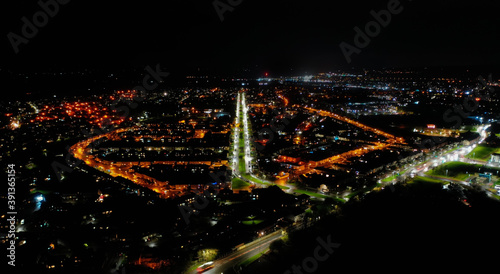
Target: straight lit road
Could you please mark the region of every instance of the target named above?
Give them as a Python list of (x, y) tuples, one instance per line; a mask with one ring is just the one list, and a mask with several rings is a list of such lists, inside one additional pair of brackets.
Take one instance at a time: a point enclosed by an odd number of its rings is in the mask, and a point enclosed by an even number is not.
[[(254, 173), (252, 162), (254, 160), (252, 156), (252, 142), (250, 130), (250, 124), (248, 112), (249, 108), (246, 101), (245, 92), (240, 92), (237, 97), (236, 122), (235, 132), (233, 140), (234, 144), (234, 151), (238, 151), (233, 154), (233, 165), (234, 174), (242, 180), (252, 184), (258, 184), (264, 187), (276, 184), (274, 182), (266, 180), (262, 178), (258, 178)], [(291, 185), (285, 184), (285, 191), (292, 194), (296, 187)], [(244, 160), (244, 165), (239, 165), (239, 161)], [(243, 139), (242, 145), (240, 142), (241, 135)], [(237, 158), (242, 154), (242, 159)], [(243, 177), (244, 174), (248, 175)]]
[[(214, 268), (210, 269), (202, 273), (210, 274), (231, 273), (236, 273), (237, 269), (241, 263), (255, 255), (262, 252), (266, 250), (272, 242), (283, 237), (282, 230), (278, 230), (278, 231), (271, 233), (245, 245), (238, 250), (223, 258), (214, 261)], [(198, 272), (197, 271), (195, 270), (187, 273), (193, 274)]]
[(302, 106), (302, 109), (303, 108), (311, 112), (311, 113), (315, 113), (321, 116), (324, 116), (333, 118), (350, 124), (362, 129), (366, 131), (370, 131), (378, 135), (386, 137), (390, 143), (399, 143), (404, 144), (404, 139), (400, 137), (396, 137), (393, 135), (372, 127), (370, 127), (359, 122), (351, 119), (347, 117), (336, 114), (337, 113), (330, 112), (323, 110), (311, 108), (306, 106)]

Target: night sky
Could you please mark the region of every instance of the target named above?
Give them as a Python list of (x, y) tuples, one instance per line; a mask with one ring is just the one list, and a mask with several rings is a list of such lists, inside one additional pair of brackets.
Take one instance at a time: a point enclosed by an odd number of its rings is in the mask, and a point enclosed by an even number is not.
[(28, 43), (19, 45), (19, 53), (15, 54), (6, 34), (11, 32), (21, 35), (22, 17), (26, 16), (31, 21), (34, 13), (42, 9), (35, 1), (18, 0), (2, 4), (2, 55), (0, 67), (39, 70), (50, 68), (78, 68), (138, 66), (160, 63), (173, 69), (203, 68), (224, 71), (246, 68), (280, 73), (294, 71), (316, 71), (357, 67), (377, 68), (384, 67), (457, 66), (498, 65), (500, 60), (499, 48), (500, 4), (495, 0), (457, 1), (418, 1), (400, 0), (402, 12), (392, 17), (388, 26), (382, 29), (360, 53), (351, 55), (353, 62), (348, 65), (339, 47), (342, 41), (352, 44), (355, 33), (353, 28), (357, 26), (362, 28), (373, 19), (369, 11), (385, 9), (390, 1), (313, 1), (279, 0), (271, 1), (245, 0), (230, 12), (225, 12), (222, 23), (210, 0), (127, 1), (93, 1), (71, 0), (58, 10)]

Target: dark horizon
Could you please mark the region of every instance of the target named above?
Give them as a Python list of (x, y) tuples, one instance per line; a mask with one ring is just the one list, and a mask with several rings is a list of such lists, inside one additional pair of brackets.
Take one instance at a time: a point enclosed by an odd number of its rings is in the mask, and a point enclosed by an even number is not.
[(1, 67), (22, 70), (27, 68), (31, 70), (140, 67), (158, 63), (180, 70), (195, 69), (199, 67), (224, 72), (230, 72), (244, 68), (275, 72), (282, 74), (288, 71), (327, 71), (339, 69), (401, 67), (498, 66), (500, 54), (495, 50), (499, 39), (497, 30), (500, 20), (494, 16), (499, 4), (493, 1), (482, 0), (471, 3), (406, 1), (399, 1), (399, 14), (393, 14), (386, 27), (382, 26), (380, 30), (360, 52), (351, 55), (352, 62), (348, 64), (339, 46), (343, 42), (354, 45), (355, 27), (362, 29), (374, 19), (370, 11), (378, 12), (387, 8), (392, 1), (352, 1), (348, 3), (306, 3), (293, 0), (268, 3), (261, 1), (244, 1), (224, 13), (221, 21), (211, 1), (172, 1), (166, 9), (150, 0), (140, 6), (124, 3), (84, 3), (70, 1), (66, 4), (59, 4), (59, 8), (26, 44), (19, 43), (17, 55), (8, 39), (9, 32), (22, 36), (23, 16), (31, 21), (34, 14), (42, 9), (35, 1), (10, 3), (11, 7), (4, 9), (2, 32), (4, 36), (2, 44), (4, 55)]

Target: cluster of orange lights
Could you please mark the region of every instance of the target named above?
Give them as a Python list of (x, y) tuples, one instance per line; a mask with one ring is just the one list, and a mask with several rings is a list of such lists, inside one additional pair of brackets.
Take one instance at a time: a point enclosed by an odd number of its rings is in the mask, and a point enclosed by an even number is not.
[[(70, 118), (85, 119), (92, 125), (96, 125), (100, 127), (106, 124), (118, 125), (122, 123), (125, 119), (108, 108), (103, 106), (101, 102), (67, 102), (57, 105), (45, 105), (34, 119), (30, 120), (30, 122), (40, 122), (53, 120)], [(118, 91), (117, 95), (124, 98), (132, 98), (136, 95), (135, 91)], [(110, 96), (110, 100), (114, 100), (116, 96)]]
[[(375, 128), (370, 127), (359, 122), (343, 116), (330, 112), (303, 106), (303, 108), (319, 115), (329, 117), (348, 123), (364, 130), (374, 132), (375, 134), (383, 136), (387, 138), (387, 143), (376, 142), (371, 145), (366, 146), (329, 157), (320, 161), (309, 161), (306, 163), (297, 158), (281, 155), (277, 159), (278, 162), (298, 163), (301, 167), (295, 173), (304, 174), (309, 172), (317, 166), (330, 166), (347, 162), (349, 158), (361, 156), (370, 151), (381, 150), (388, 148), (394, 143), (404, 144), (404, 139), (390, 134)], [(298, 127), (305, 131), (312, 127), (311, 122), (304, 122)], [(285, 105), (288, 105), (288, 100), (280, 94), (277, 95), (284, 101)], [(298, 107), (300, 105), (293, 105)]]
[[(137, 92), (134, 90), (129, 90), (125, 91), (118, 91), (116, 92), (117, 96), (121, 97), (122, 98), (132, 99), (137, 96)], [(115, 96), (110, 96), (111, 101), (112, 100), (115, 100)]]

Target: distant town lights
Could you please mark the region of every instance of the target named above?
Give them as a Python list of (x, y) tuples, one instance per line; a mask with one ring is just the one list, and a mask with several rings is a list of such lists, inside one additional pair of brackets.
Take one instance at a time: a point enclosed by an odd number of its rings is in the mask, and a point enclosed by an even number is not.
[(20, 128), (20, 123), (16, 121), (12, 121), (10, 126), (11, 126), (12, 129), (15, 129)]

